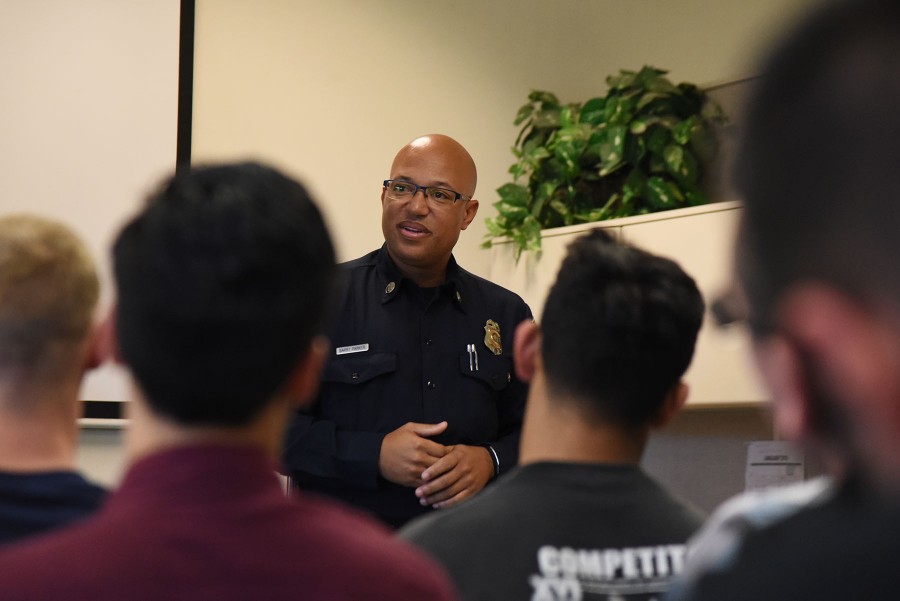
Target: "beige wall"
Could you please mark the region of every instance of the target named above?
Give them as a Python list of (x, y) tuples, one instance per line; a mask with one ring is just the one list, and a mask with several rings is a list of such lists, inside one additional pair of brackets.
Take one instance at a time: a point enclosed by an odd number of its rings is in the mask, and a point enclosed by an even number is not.
[[(105, 305), (112, 297), (107, 248), (121, 223), (136, 207), (149, 186), (174, 168), (176, 151), (179, 0), (1, 0), (0, 9), (0, 215), (29, 210), (67, 222), (85, 240), (101, 270)], [(124, 464), (121, 430), (83, 429), (79, 435), (78, 464), (93, 479), (110, 486), (119, 480)], [(109, 367), (90, 376), (81, 393), (88, 399), (125, 400), (127, 388), (121, 372)]]
[[(108, 247), (121, 223), (138, 205), (139, 199), (155, 181), (174, 168), (176, 151), (179, 0), (142, 0), (134, 3), (103, 0), (1, 0), (0, 5), (0, 157), (0, 214), (24, 211), (40, 213), (66, 222), (86, 241), (101, 272), (104, 306), (112, 296), (108, 264)], [(121, 373), (109, 366), (91, 375), (83, 388), (83, 398), (97, 400), (124, 400), (127, 391)]]
[(672, 79), (708, 85), (752, 76), (758, 45), (765, 44), (811, 0), (462, 0), (332, 0), (325, 2), (286, 0), (197, 0), (196, 67), (193, 144), (195, 161), (251, 156), (273, 161), (305, 180), (323, 205), (344, 259), (357, 256), (381, 244), (379, 193), (395, 150), (415, 135), (436, 131), (454, 135), (470, 149), (480, 168), (481, 215), (460, 240), (456, 257), (469, 269), (486, 275), (487, 254), (479, 249), (485, 216), (494, 214), (495, 189), (506, 181), (516, 129), (511, 122), (532, 88), (552, 90), (564, 101), (583, 100), (605, 92), (605, 77), (621, 68), (639, 68), (645, 63), (670, 70)]

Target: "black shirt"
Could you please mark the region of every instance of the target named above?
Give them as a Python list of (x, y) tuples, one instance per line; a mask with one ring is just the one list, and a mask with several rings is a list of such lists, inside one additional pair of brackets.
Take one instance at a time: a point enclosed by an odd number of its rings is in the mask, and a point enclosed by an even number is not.
[[(378, 475), (378, 459), (383, 436), (408, 422), (429, 423), (449, 422), (446, 431), (433, 439), (442, 444), (488, 445), (496, 452), (501, 471), (516, 465), (518, 454), (518, 442), (527, 387), (514, 376), (512, 357), (513, 334), (519, 322), (532, 318), (531, 311), (518, 295), (460, 268), (451, 256), (446, 281), (435, 289), (423, 289), (401, 276), (383, 248), (341, 266), (347, 279), (330, 336), (332, 346), (318, 401), (311, 411), (297, 413), (287, 436), (286, 463), (299, 487), (324, 492), (366, 509), (395, 527), (424, 512), (413, 490), (388, 482)], [(499, 345), (490, 340), (491, 321), (499, 330)]]

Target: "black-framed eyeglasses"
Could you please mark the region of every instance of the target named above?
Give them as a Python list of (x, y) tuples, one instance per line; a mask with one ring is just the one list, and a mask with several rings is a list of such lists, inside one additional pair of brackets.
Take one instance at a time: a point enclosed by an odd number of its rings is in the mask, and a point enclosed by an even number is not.
[(419, 190), (422, 190), (427, 200), (438, 206), (451, 206), (459, 199), (469, 200), (469, 198), (453, 190), (445, 188), (429, 186), (420, 186), (410, 182), (399, 180), (384, 180), (383, 185), (389, 198), (396, 200), (411, 200)]

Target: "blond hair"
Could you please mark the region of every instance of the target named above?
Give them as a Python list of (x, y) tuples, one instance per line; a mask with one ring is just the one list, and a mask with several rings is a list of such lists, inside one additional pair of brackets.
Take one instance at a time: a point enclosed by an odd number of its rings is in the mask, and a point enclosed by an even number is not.
[(0, 372), (13, 371), (17, 373), (50, 375), (67, 368), (72, 359), (72, 349), (84, 341), (91, 328), (99, 295), (99, 282), (93, 260), (85, 246), (71, 229), (59, 222), (41, 217), (23, 214), (0, 217)]

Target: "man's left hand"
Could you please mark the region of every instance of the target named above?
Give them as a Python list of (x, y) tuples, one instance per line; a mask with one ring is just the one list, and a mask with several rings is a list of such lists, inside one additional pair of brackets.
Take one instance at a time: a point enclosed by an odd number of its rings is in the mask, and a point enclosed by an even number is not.
[(494, 466), (488, 449), (479, 446), (453, 445), (443, 457), (439, 459), (422, 473), (422, 478), (425, 483), (417, 488), (415, 493), (423, 505), (430, 505), (436, 508), (446, 508), (458, 504), (480, 491), (494, 475)]

